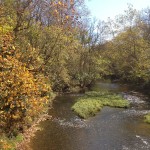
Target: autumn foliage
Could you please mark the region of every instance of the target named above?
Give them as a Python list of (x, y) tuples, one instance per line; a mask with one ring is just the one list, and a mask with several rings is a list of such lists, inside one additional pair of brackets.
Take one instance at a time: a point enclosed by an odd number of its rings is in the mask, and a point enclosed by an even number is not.
[[(72, 0), (67, 1), (63, 0), (62, 1), (54, 0), (50, 1), (42, 0), (44, 1), (36, 0), (2, 0), (0, 3), (0, 123), (1, 133), (5, 133), (9, 136), (17, 135), (16, 131), (21, 131), (26, 127), (30, 125), (34, 119), (46, 110), (46, 107), (51, 99), (50, 95), (52, 92), (51, 87), (55, 90), (62, 90), (65, 86), (69, 87), (71, 79), (72, 70), (69, 69), (69, 65), (71, 60), (74, 56), (81, 45), (77, 37), (77, 26), (80, 14), (79, 9), (83, 0), (76, 1)], [(79, 58), (81, 56), (75, 56)]]
[[(53, 20), (57, 21), (55, 23), (62, 25), (67, 27), (73, 25), (74, 23), (74, 26), (77, 22), (79, 18), (79, 13), (77, 12), (76, 5), (77, 1), (76, 3), (75, 0), (68, 0), (70, 1), (60, 0), (62, 1), (54, 0), (56, 1), (52, 1), (50, 4), (50, 7), (53, 9), (51, 10), (54, 18), (56, 18)], [(82, 3), (82, 1), (78, 2), (81, 3)]]
[(46, 104), (48, 103), (48, 91), (50, 92), (51, 90), (48, 85), (46, 85), (45, 79), (41, 76), (43, 75), (34, 76), (26, 67), (26, 65), (18, 60), (19, 56), (17, 50), (13, 44), (13, 38), (11, 34), (6, 34), (5, 36), (1, 37), (2, 43), (0, 49), (1, 50), (0, 55), (0, 121), (1, 129), (5, 131), (7, 133), (12, 135), (13, 131), (23, 129), (24, 126), (29, 125), (34, 118), (43, 112)]
[[(127, 12), (116, 20), (101, 21), (97, 24), (94, 20), (94, 22), (87, 17), (88, 12), (83, 0), (0, 0), (0, 133), (3, 133), (7, 137), (15, 136), (26, 128), (30, 126), (35, 118), (47, 110), (46, 106), (50, 104), (52, 91), (59, 92), (72, 92), (80, 89), (84, 90), (91, 86), (96, 80), (105, 77), (116, 77), (118, 78), (150, 85), (150, 47), (149, 36), (150, 30), (149, 8), (143, 17), (142, 15), (139, 21), (140, 16), (131, 6)], [(6, 141), (4, 139), (4, 150), (9, 148)]]
[(63, 91), (63, 89), (70, 87), (72, 80), (72, 74), (74, 75), (78, 70), (79, 61), (76, 63), (76, 58), (80, 60), (80, 53), (77, 52), (82, 48), (82, 46), (78, 38), (78, 34), (79, 12), (79, 7), (82, 1), (76, 1), (72, 0), (66, 1), (65, 0), (61, 1), (54, 0), (50, 1), (44, 0), (2, 0), (0, 3), (0, 134), (2, 133), (0, 140), (0, 149), (13, 149), (10, 143), (11, 137), (15, 138), (27, 128), (31, 126), (34, 120), (39, 117), (39, 115), (47, 111), (52, 99), (52, 92), (51, 88), (56, 91)]

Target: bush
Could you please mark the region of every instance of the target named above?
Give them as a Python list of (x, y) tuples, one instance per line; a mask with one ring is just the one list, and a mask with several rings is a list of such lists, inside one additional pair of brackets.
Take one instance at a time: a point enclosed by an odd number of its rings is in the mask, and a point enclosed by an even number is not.
[(23, 127), (30, 124), (34, 119), (36, 117), (44, 111), (44, 109), (48, 102), (48, 94), (51, 90), (47, 84), (46, 83), (44, 76), (40, 75), (35, 76), (26, 68), (26, 64), (20, 62), (18, 58), (19, 54), (16, 49), (13, 45), (11, 41), (13, 41), (10, 39), (12, 39), (10, 35), (5, 35), (2, 39), (3, 42), (0, 46), (1, 51), (0, 52), (0, 126), (1, 130), (9, 136), (16, 135), (18, 134), (18, 130), (23, 130)]

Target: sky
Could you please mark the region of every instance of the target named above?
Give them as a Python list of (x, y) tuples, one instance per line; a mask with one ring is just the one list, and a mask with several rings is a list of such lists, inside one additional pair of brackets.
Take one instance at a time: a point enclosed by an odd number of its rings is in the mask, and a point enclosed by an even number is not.
[(106, 21), (108, 17), (112, 18), (112, 19), (117, 15), (122, 13), (127, 9), (127, 5), (128, 3), (132, 4), (135, 9), (140, 10), (144, 8), (145, 8), (149, 7), (150, 9), (150, 0), (85, 0), (86, 2), (86, 4), (91, 13), (92, 18), (95, 18), (99, 20), (104, 20)]

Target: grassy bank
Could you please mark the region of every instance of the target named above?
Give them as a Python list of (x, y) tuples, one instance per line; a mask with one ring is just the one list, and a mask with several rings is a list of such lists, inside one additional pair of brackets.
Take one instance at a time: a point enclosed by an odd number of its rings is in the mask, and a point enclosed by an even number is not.
[(15, 150), (16, 148), (16, 144), (22, 141), (23, 141), (23, 136), (24, 135), (21, 134), (17, 135), (17, 136), (10, 139), (11, 138), (8, 138), (4, 135), (3, 134), (0, 138), (0, 150)]
[(52, 92), (50, 93), (49, 94), (49, 102), (43, 109), (43, 113), (39, 114), (39, 116), (38, 116), (32, 120), (31, 121), (29, 125), (30, 126), (24, 125), (24, 130), (16, 130), (16, 131), (15, 135), (13, 131), (11, 134), (12, 136), (9, 135), (4, 132), (3, 133), (0, 128), (0, 150), (23, 150), (30, 149), (29, 144), (31, 137), (33, 137), (35, 132), (41, 129), (38, 126), (40, 122), (48, 119), (52, 117), (47, 114), (49, 108), (50, 110), (52, 103), (52, 102), (56, 95), (56, 94)]
[(150, 124), (150, 113), (144, 116), (145, 119), (145, 122)]
[(36, 131), (41, 130), (41, 127), (40, 129), (39, 124), (40, 122), (51, 118), (52, 117), (47, 114), (42, 114), (44, 115), (39, 116), (36, 121), (33, 122), (35, 123), (32, 123), (31, 127), (27, 128), (24, 132), (20, 133), (15, 136), (9, 137), (4, 133), (3, 132), (1, 136), (0, 137), (0, 150), (25, 150), (30, 149), (29, 143), (32, 136), (33, 138), (34, 136)]
[(85, 119), (90, 117), (96, 115), (96, 113), (100, 111), (104, 106), (116, 107), (121, 108), (125, 108), (129, 107), (129, 102), (121, 97), (120, 95), (109, 93), (111, 92), (106, 91), (98, 92), (93, 91), (85, 93), (85, 96), (78, 99), (76, 103), (72, 106), (72, 110), (76, 112), (80, 117), (85, 118)]

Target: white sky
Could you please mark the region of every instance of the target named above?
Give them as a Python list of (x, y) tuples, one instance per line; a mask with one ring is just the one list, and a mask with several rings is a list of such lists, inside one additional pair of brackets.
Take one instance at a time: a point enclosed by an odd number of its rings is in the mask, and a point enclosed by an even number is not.
[(127, 5), (128, 3), (132, 4), (135, 9), (140, 10), (144, 8), (150, 7), (150, 0), (85, 0), (86, 2), (86, 4), (91, 13), (92, 17), (94, 17), (100, 20), (107, 20), (108, 16), (109, 17), (113, 19), (116, 15), (118, 15), (122, 13), (127, 9)]

